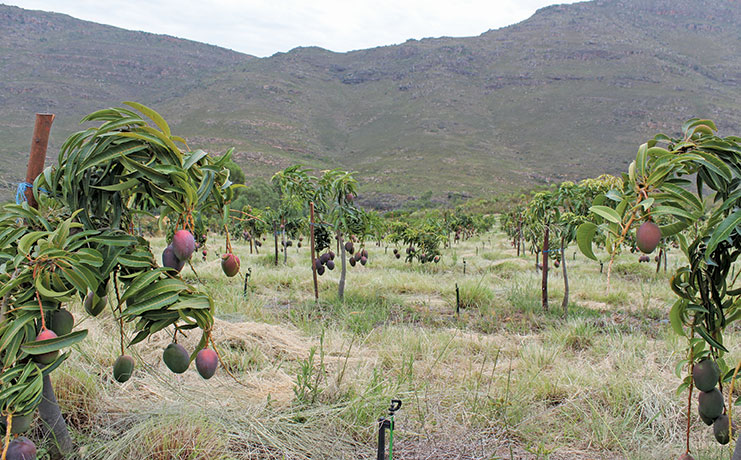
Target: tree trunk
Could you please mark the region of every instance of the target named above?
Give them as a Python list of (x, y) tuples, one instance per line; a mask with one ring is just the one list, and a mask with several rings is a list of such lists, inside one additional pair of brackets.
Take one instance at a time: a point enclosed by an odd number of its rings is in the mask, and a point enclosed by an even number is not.
[(517, 234), (516, 238), (517, 240), (516, 244), (517, 250), (517, 257), (519, 257), (521, 252), (521, 235), (522, 237), (521, 230), (521, 222), (518, 222)]
[(284, 265), (288, 264), (287, 263), (287, 251), (288, 251), (286, 243), (285, 226), (285, 221), (282, 221), (281, 228), (281, 236), (283, 249), (284, 257)]
[(318, 301), (319, 300), (318, 293), (318, 281), (316, 269), (315, 259), (315, 243), (314, 226), (315, 228), (314, 219), (314, 203), (310, 201), (310, 246), (312, 267), (313, 279), (314, 290), (315, 296), (315, 300)]
[(249, 235), (250, 241), (250, 254), (253, 254), (253, 252), (254, 238), (251, 234)]
[(542, 265), (543, 269), (542, 278), (542, 306), (544, 311), (549, 311), (548, 298), (548, 287), (547, 282), (548, 270), (548, 266), (549, 234), (549, 227), (547, 224), (545, 227), (543, 247), (543, 252)]
[(660, 251), (658, 255), (658, 259), (656, 269), (656, 274), (658, 274), (660, 270), (662, 262), (662, 257), (663, 249), (660, 249)]
[(567, 271), (565, 254), (564, 241), (564, 237), (562, 237), (561, 244), (561, 258), (562, 270), (564, 282), (564, 297), (562, 302), (562, 306), (564, 314), (564, 318), (567, 317), (568, 312), (569, 294), (569, 287)]
[(276, 267), (278, 264), (278, 235), (276, 227), (274, 223), (273, 227), (274, 239), (274, 244), (275, 258), (274, 262)]
[(668, 272), (667, 271), (667, 250), (665, 250), (663, 251), (664, 265), (664, 273)]
[(44, 432), (44, 436), (48, 436), (52, 439), (51, 451), (51, 459), (60, 460), (64, 459), (68, 454), (72, 453), (73, 445), (66, 423), (62, 416), (58, 403), (56, 399), (49, 375), (43, 377), (42, 400), (38, 409), (40, 417), (42, 421), (42, 428)]
[(341, 256), (341, 274), (339, 282), (338, 297), (341, 302), (344, 302), (344, 296), (346, 273), (346, 252), (344, 243), (342, 237), (342, 232), (337, 232), (337, 238), (339, 249)]

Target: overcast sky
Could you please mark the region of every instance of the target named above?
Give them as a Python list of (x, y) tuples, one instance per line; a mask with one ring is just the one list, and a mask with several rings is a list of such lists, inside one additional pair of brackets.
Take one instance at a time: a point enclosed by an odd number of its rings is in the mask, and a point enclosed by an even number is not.
[(110, 2), (98, 0), (0, 0), (1, 2), (25, 8), (59, 12), (78, 18), (128, 29), (171, 35), (216, 45), (261, 57), (287, 51), (298, 46), (317, 46), (339, 52), (400, 43), (410, 38), (449, 36), (475, 36), (487, 31), (519, 22), (532, 15), (538, 8), (555, 3), (573, 3), (573, 0), (214, 0), (131, 0)]

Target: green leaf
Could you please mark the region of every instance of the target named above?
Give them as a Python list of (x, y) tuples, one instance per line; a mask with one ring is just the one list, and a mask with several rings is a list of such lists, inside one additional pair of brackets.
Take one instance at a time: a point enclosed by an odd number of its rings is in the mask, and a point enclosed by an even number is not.
[(698, 324), (695, 329), (698, 334), (709, 344), (713, 347), (725, 352), (728, 353), (728, 350), (720, 343), (710, 335), (706, 329), (702, 326)]
[(34, 244), (40, 239), (49, 234), (48, 232), (44, 231), (35, 231), (26, 234), (19, 240), (18, 245), (18, 252), (25, 255), (29, 254)]
[(664, 215), (676, 217), (682, 217), (694, 222), (700, 217), (684, 209), (673, 206), (655, 206), (652, 211), (652, 215), (658, 216), (660, 215)]
[(733, 174), (729, 167), (721, 160), (714, 155), (706, 152), (699, 151), (693, 152), (703, 157), (704, 161), (697, 161), (701, 164), (710, 170), (723, 177), (725, 180), (730, 182), (733, 178)]
[(9, 323), (9, 327), (5, 329), (0, 338), (0, 352), (2, 352), (25, 326), (27, 324), (34, 321), (37, 317), (31, 313), (25, 313), (16, 317), (13, 321)]
[(205, 296), (199, 296), (197, 297), (192, 297), (186, 298), (177, 303), (170, 306), (169, 309), (171, 310), (194, 309), (211, 309), (211, 303), (209, 298)]
[(610, 222), (616, 223), (617, 224), (621, 224), (621, 219), (617, 212), (613, 209), (606, 206), (590, 206), (590, 211), (596, 214)]
[(641, 201), (640, 204), (640, 206), (644, 207), (642, 208), (647, 211), (653, 204), (655, 200), (653, 199), (655, 198), (648, 198)]
[[(665, 238), (670, 236), (675, 235), (687, 228), (693, 221), (679, 221), (668, 225), (660, 226), (662, 238)], [(682, 239), (683, 235), (679, 234), (681, 244)]]
[(177, 301), (179, 297), (178, 292), (170, 292), (143, 302), (128, 306), (122, 313), (122, 317), (131, 317), (136, 316), (148, 311), (158, 309), (169, 305)]
[(87, 329), (79, 331), (75, 331), (65, 335), (51, 339), (26, 343), (21, 346), (22, 351), (31, 355), (37, 355), (57, 351), (63, 348), (69, 347), (78, 343), (85, 339), (88, 333)]
[(207, 152), (199, 149), (190, 154), (185, 161), (183, 165), (183, 169), (186, 170), (190, 169), (191, 167), (207, 155)]
[(81, 248), (76, 251), (77, 258), (80, 262), (90, 266), (98, 268), (102, 266), (104, 260), (100, 253), (96, 250), (89, 248)]
[(646, 167), (647, 159), (648, 145), (644, 143), (640, 146), (635, 160), (636, 166), (636, 170), (641, 180), (644, 180), (646, 175)]
[(587, 257), (593, 260), (598, 261), (597, 257), (593, 254), (592, 243), (598, 228), (594, 223), (587, 222), (582, 224), (578, 228), (576, 237), (578, 246), (581, 252)]
[(120, 299), (122, 303), (139, 292), (143, 290), (148, 286), (149, 286), (159, 278), (164, 271), (162, 268), (156, 268), (139, 275), (129, 286), (123, 294)]
[(710, 256), (720, 242), (726, 240), (737, 227), (741, 226), (741, 209), (738, 209), (732, 214), (726, 217), (715, 229), (707, 245), (705, 253), (706, 258)]
[(89, 169), (104, 163), (107, 163), (114, 159), (126, 156), (149, 148), (148, 144), (135, 140), (131, 140), (110, 148), (104, 149), (101, 153), (89, 156), (79, 167), (77, 174), (79, 176)]
[(176, 278), (167, 278), (165, 279), (161, 279), (156, 282), (137, 292), (135, 297), (136, 297), (137, 302), (142, 302), (161, 295), (168, 292), (176, 292), (180, 293), (191, 288), (181, 280)]
[(93, 289), (98, 283), (92, 286), (87, 283), (84, 277), (83, 277), (73, 269), (62, 267), (60, 267), (63, 275), (80, 293), (86, 293), (89, 289)]
[(664, 192), (669, 194), (673, 196), (678, 200), (697, 211), (701, 211), (703, 209), (703, 205), (701, 201), (694, 194), (679, 186), (670, 183), (664, 182), (661, 187)]
[(137, 102), (128, 101), (123, 103), (139, 111), (152, 120), (162, 131), (166, 136), (171, 137), (171, 132), (170, 127), (162, 116), (154, 110)]
[(674, 304), (671, 310), (670, 309), (669, 317), (672, 328), (677, 335), (682, 336), (686, 336), (683, 325), (682, 317), (686, 304), (686, 300), (682, 299), (678, 299)]
[(129, 180), (112, 185), (102, 186), (92, 186), (94, 188), (106, 191), (121, 191), (129, 189), (134, 187), (141, 182), (137, 179), (129, 179)]
[(37, 291), (41, 296), (46, 298), (59, 300), (66, 297), (73, 291), (72, 289), (62, 292), (55, 291), (51, 289), (46, 287), (43, 282), (43, 276), (40, 275), (35, 278), (34, 283), (35, 288), (36, 287)]

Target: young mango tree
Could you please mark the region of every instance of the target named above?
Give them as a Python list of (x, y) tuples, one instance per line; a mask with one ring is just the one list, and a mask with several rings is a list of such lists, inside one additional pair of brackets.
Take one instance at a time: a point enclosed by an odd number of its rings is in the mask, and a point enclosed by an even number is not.
[(341, 260), (341, 270), (338, 288), (338, 297), (340, 301), (344, 300), (345, 283), (347, 270), (347, 252), (345, 244), (345, 237), (354, 234), (359, 234), (364, 236), (367, 231), (367, 222), (363, 217), (363, 211), (354, 205), (354, 198), (357, 194), (357, 181), (351, 172), (342, 171), (337, 169), (333, 169), (325, 172), (318, 180), (314, 200), (318, 207), (319, 215), (323, 216), (333, 229), (339, 249)]
[[(186, 367), (211, 343), (214, 303), (207, 293), (183, 281), (176, 270), (158, 266), (147, 240), (129, 233), (135, 213), (157, 205), (161, 218), (170, 217), (184, 230), (193, 231), (195, 213), (224, 207), (232, 195), (227, 169), (200, 150), (190, 151), (182, 138), (173, 135), (164, 119), (151, 109), (136, 103), (125, 103), (130, 107), (101, 110), (82, 119), (100, 124), (70, 136), (62, 146), (56, 166), (46, 168), (32, 185), (37, 208), (27, 202), (3, 206), (0, 216), (0, 372), (0, 412), (6, 429), (2, 457), (11, 449), (31, 449), (26, 438), (11, 440), (12, 435), (28, 430), (37, 408), (58, 441), (61, 455), (69, 454), (72, 446), (63, 420), (46, 418), (43, 403), (59, 413), (49, 376), (70, 354), (61, 351), (85, 339), (87, 330), (72, 331), (74, 319), (63, 305), (84, 299), (87, 313), (97, 316), (108, 303), (119, 326), (120, 355), (114, 367), (114, 379), (124, 381), (130, 377), (135, 362), (124, 351), (158, 331), (169, 329), (175, 343), (179, 332), (200, 327), (203, 337), (195, 350), (181, 357), (179, 364)], [(107, 301), (114, 293), (115, 300)]]
[(405, 262), (410, 263), (417, 259), (420, 263), (435, 262), (439, 262), (441, 257), (440, 247), (448, 238), (447, 230), (443, 220), (427, 219), (423, 221), (414, 221), (410, 223), (399, 221), (393, 222), (390, 227), (391, 231), (388, 238), (394, 243), (402, 243), (407, 246), (406, 251)]
[[(536, 193), (532, 197), (526, 208), (523, 224), (536, 253), (536, 268), (542, 269), (541, 292), (541, 303), (544, 311), (549, 310), (548, 295), (548, 281), (549, 261), (556, 246), (555, 235), (551, 233), (551, 228), (559, 222), (561, 213), (558, 204), (558, 193), (555, 189)], [(542, 252), (542, 264), (538, 265), (538, 255)]]
[(267, 224), (265, 215), (263, 210), (249, 206), (245, 206), (242, 210), (244, 219), (243, 226), (246, 238), (250, 243), (250, 253), (252, 254), (253, 250), (259, 254), (259, 248), (261, 245), (261, 239), (263, 235), (269, 231), (269, 225)]
[(589, 208), (595, 198), (609, 191), (611, 187), (620, 182), (615, 176), (603, 175), (595, 179), (584, 179), (577, 184), (567, 181), (560, 184), (556, 192), (556, 198), (553, 204), (558, 208), (559, 212), (554, 228), (560, 243), (560, 251), (552, 254), (556, 260), (555, 266), (561, 265), (564, 284), (564, 297), (562, 303), (562, 308), (566, 317), (568, 311), (569, 295), (569, 287), (567, 267), (567, 261), (565, 255), (565, 251), (569, 244), (575, 241), (578, 227), (588, 220)]
[(521, 203), (518, 203), (507, 212), (500, 214), (500, 227), (507, 235), (510, 238), (512, 247), (516, 248), (517, 257), (524, 253), (523, 242), (523, 218), (525, 210), (525, 204)]
[[(702, 422), (713, 426), (713, 433), (718, 443), (727, 444), (736, 436), (732, 413), (739, 400), (734, 400), (734, 388), (741, 363), (727, 363), (729, 350), (723, 333), (741, 317), (741, 287), (732, 266), (741, 254), (741, 138), (733, 136), (723, 138), (716, 135), (717, 128), (711, 120), (691, 119), (682, 126), (682, 137), (675, 138), (659, 134), (641, 146), (624, 179), (623, 187), (614, 191), (613, 196), (620, 201), (615, 209), (604, 213), (607, 224), (598, 226), (588, 222), (579, 229), (580, 246), (586, 256), (594, 258), (589, 241), (600, 231), (607, 231), (618, 243), (634, 230), (637, 247), (646, 254), (652, 252), (662, 239), (675, 235), (688, 263), (678, 268), (671, 280), (671, 287), (678, 298), (672, 307), (669, 316), (672, 329), (687, 340), (686, 357), (677, 364), (677, 376), (685, 369), (687, 373), (677, 391), (687, 391), (687, 436), (683, 460), (691, 460), (690, 434), (692, 417), (693, 388), (698, 389), (698, 411)], [(707, 189), (713, 202), (709, 215), (705, 215), (704, 199)], [(741, 444), (736, 440), (734, 452), (728, 454), (735, 460), (741, 459)], [(678, 233), (687, 227), (695, 227), (691, 235)], [(660, 226), (655, 221), (657, 216), (664, 216), (666, 223)], [(688, 190), (692, 183), (688, 178), (694, 178), (695, 192)]]
[[(279, 220), (281, 236), (281, 242), (284, 254), (284, 265), (287, 261), (286, 227), (301, 227), (301, 221), (305, 220), (307, 212), (308, 204), (314, 192), (313, 181), (309, 178), (308, 173), (312, 169), (305, 168), (301, 165), (293, 165), (275, 174), (271, 180), (278, 189), (280, 195), (281, 203), (274, 217)], [(277, 263), (277, 248), (276, 250), (276, 265)]]

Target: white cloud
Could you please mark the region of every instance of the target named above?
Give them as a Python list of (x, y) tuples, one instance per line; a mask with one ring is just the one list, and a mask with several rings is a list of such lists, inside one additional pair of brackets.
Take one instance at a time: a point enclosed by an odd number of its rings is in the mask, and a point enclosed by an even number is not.
[(472, 36), (524, 20), (539, 8), (550, 4), (549, 0), (464, 0), (454, 1), (424, 0), (207, 0), (194, 1), (162, 0), (129, 0), (125, 2), (102, 2), (98, 0), (9, 0), (11, 4), (25, 8), (61, 12), (78, 18), (129, 29), (171, 35), (221, 46), (259, 56), (265, 56), (299, 46), (317, 46), (339, 52), (404, 42), (408, 39), (444, 36)]

